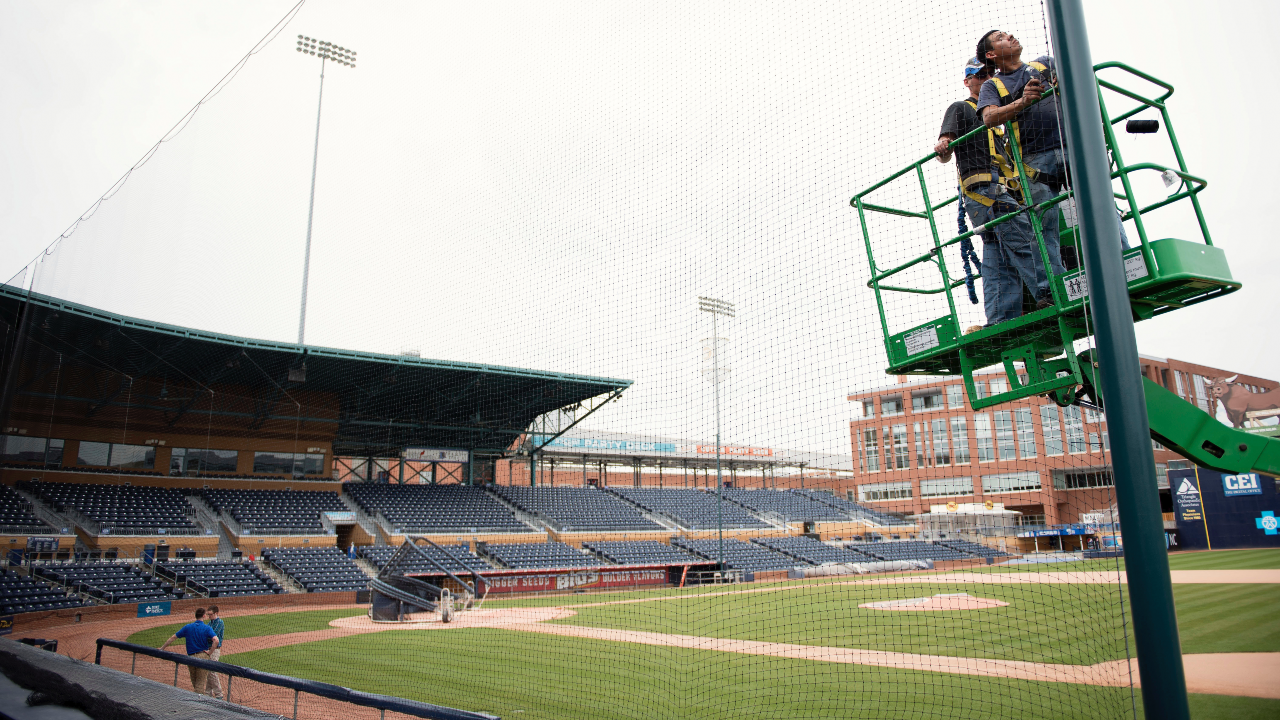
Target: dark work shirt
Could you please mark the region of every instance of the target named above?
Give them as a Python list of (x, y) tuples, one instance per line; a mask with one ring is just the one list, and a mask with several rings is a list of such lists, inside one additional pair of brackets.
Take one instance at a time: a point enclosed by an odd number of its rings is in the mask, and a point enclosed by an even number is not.
[[(962, 143), (953, 147), (959, 174), (962, 179), (977, 173), (988, 173), (994, 176), (997, 172), (993, 165), (990, 154), (988, 134), (980, 131), (978, 134)], [(975, 110), (968, 101), (956, 101), (949, 106), (944, 116), (944, 120), (939, 136), (950, 135), (954, 141), (982, 124)]]
[[(1061, 145), (1058, 95), (1053, 95), (1025, 109), (1013, 119), (1019, 124), (1020, 148), (1024, 156), (1045, 151), (1059, 149)], [(1056, 72), (1053, 58), (1043, 55), (1035, 60), (1046, 66), (1047, 72), (1043, 74), (1028, 63), (1024, 63), (1018, 70), (1007, 74), (1001, 72), (994, 78), (987, 80), (982, 86), (978, 102), (979, 115), (985, 107), (1007, 105), (1019, 98), (1027, 82), (1034, 77), (1040, 80), (1043, 89), (1048, 90)], [(1009, 94), (1002, 97), (993, 81), (997, 78), (1002, 82)]]

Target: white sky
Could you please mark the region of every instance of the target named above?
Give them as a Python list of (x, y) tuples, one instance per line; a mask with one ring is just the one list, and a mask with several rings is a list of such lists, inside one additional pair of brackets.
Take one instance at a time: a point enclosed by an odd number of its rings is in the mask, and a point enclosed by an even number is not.
[[(708, 388), (699, 375), (701, 341), (711, 330), (694, 308), (701, 293), (737, 302), (739, 317), (727, 325), (724, 442), (847, 453), (850, 391), (884, 383), (882, 341), (851, 194), (930, 151), (946, 103), (964, 96), (959, 72), (982, 31), (998, 27), (1018, 33), (1032, 56), (1048, 50), (1039, 3), (641, 2), (344, 3), (310, 0), (282, 33), (39, 269), (36, 289), (124, 314), (244, 336), (294, 341), (296, 330), (320, 61), (294, 52), (298, 33), (357, 49), (358, 68), (330, 67), (325, 80), (307, 338), (311, 344), (384, 352), (416, 347), (423, 356), (627, 378), (637, 382), (626, 398), (593, 419), (598, 428), (708, 440), (714, 434)], [(69, 4), (0, 1), (0, 43), (8, 50), (0, 78), (0, 277), (18, 273), (128, 169), (292, 7), (292, 2), (90, 2)], [(1279, 256), (1270, 222), (1270, 126), (1280, 102), (1266, 81), (1267, 46), (1280, 18), (1276, 3), (1235, 3), (1228, 14), (1202, 2), (1090, 2), (1086, 2), (1094, 60), (1124, 60), (1177, 86), (1170, 105), (1189, 168), (1211, 182), (1202, 200), (1213, 235), (1246, 288), (1233, 296), (1138, 325), (1140, 351), (1275, 378), (1276, 318), (1271, 286)], [(890, 306), (895, 331), (939, 315), (936, 306)], [(884, 224), (885, 259), (920, 235)], [(953, 180), (952, 165), (928, 170), (935, 201)], [(1156, 229), (1194, 240), (1194, 226), (1172, 217)], [(1156, 148), (1135, 137), (1131, 162)]]

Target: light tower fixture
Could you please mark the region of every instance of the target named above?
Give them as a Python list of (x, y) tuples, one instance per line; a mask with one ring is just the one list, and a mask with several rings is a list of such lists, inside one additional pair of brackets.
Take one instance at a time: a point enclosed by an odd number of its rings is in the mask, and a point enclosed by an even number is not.
[(318, 145), (322, 104), (325, 62), (330, 61), (355, 69), (357, 57), (356, 51), (338, 45), (334, 43), (298, 34), (296, 52), (319, 57), (321, 61), (320, 90), (317, 114), (317, 120), (310, 197), (304, 259), (304, 268), (298, 338), (298, 345), (304, 344), (309, 274), (309, 262), (314, 206), (315, 180), (318, 161)]
[(718, 356), (721, 343), (718, 333), (718, 317), (723, 316), (730, 318), (735, 318), (735, 307), (733, 303), (713, 298), (698, 296), (699, 311), (710, 313), (713, 320), (712, 344), (713, 378), (715, 405), (716, 436), (715, 441), (718, 506), (719, 571), (724, 572), (723, 511), (723, 486), (721, 456), (722, 451), (721, 440), (720, 385), (721, 375)]

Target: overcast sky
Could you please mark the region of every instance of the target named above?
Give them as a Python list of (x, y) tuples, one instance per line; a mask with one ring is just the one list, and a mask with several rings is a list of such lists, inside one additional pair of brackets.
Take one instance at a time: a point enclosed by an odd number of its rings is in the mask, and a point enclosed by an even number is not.
[[(1022, 37), (1028, 56), (1049, 52), (1040, 3), (660, 2), (347, 3), (312, 0), (235, 77), (34, 272), (36, 290), (128, 315), (243, 336), (295, 341), (321, 63), (294, 51), (298, 33), (357, 50), (357, 68), (328, 66), (324, 87), (307, 333), (310, 344), (581, 373), (635, 380), (628, 397), (592, 419), (597, 428), (700, 439), (713, 437), (710, 393), (699, 369), (710, 322), (695, 310), (698, 294), (736, 302), (739, 316), (725, 326), (724, 442), (847, 452), (850, 392), (885, 383), (883, 343), (856, 214), (847, 204), (853, 193), (931, 151), (946, 104), (964, 96), (960, 70), (983, 31), (1002, 27)], [(292, 2), (88, 2), (72, 4), (0, 1), (0, 42), (8, 50), (0, 74), (0, 276), (14, 276), (75, 221), (289, 12)], [(1171, 110), (1190, 170), (1211, 181), (1202, 201), (1211, 230), (1244, 291), (1138, 325), (1140, 351), (1276, 378), (1275, 230), (1262, 218), (1271, 205), (1270, 123), (1280, 101), (1263, 78), (1280, 12), (1274, 3), (1234, 3), (1229, 15), (1201, 2), (1086, 2), (1094, 61), (1123, 60), (1175, 84)], [(928, 239), (918, 226), (872, 224), (879, 261), (906, 256)], [(893, 304), (887, 309), (895, 332), (943, 314), (935, 303)], [(1153, 222), (1153, 237), (1198, 238), (1195, 224), (1174, 213)], [(1126, 137), (1126, 161), (1168, 158), (1153, 140)], [(954, 183), (953, 165), (929, 168), (930, 193), (937, 199)], [(884, 197), (910, 204), (915, 189), (895, 185)], [(981, 322), (980, 308), (963, 301), (965, 322)]]

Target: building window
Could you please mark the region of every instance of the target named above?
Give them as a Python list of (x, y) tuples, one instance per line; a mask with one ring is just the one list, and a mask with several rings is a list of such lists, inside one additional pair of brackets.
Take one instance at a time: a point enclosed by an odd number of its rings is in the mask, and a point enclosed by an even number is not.
[(947, 427), (947, 420), (939, 418), (932, 421), (934, 464), (937, 466), (944, 466), (949, 465), (951, 461), (948, 442)]
[(921, 489), (920, 494), (921, 498), (956, 496), (967, 496), (973, 494), (973, 481), (971, 477), (955, 478), (933, 480), (922, 480), (920, 485)]
[(1072, 454), (1085, 453), (1087, 449), (1080, 410), (1077, 406), (1070, 406), (1063, 409), (1067, 451)]
[(238, 451), (200, 448), (174, 448), (172, 452), (170, 470), (170, 475), (186, 475), (193, 476), (203, 474), (222, 473), (229, 474), (237, 472)]
[(924, 412), (934, 410), (943, 409), (944, 405), (942, 391), (940, 388), (936, 388), (923, 391), (917, 391), (921, 394), (912, 393), (912, 406), (913, 412)]
[(126, 469), (140, 469), (149, 470), (154, 468), (155, 452), (153, 447), (114, 443), (85, 442), (81, 441), (77, 457), (77, 465), (115, 467)]
[(990, 395), (993, 396), (1008, 392), (1008, 383), (1006, 378), (998, 377), (990, 379)]
[(1174, 375), (1177, 394), (1180, 396), (1185, 397), (1186, 393), (1183, 380), (1183, 372), (1174, 370)]
[(1102, 438), (1103, 448), (1104, 452), (1109, 452), (1111, 448), (1110, 449), (1109, 435), (1109, 431), (1105, 430), (1101, 432)]
[(301, 477), (305, 475), (315, 475), (323, 472), (323, 454), (286, 453), (276, 452), (254, 452), (253, 473), (289, 474), (295, 477)]
[(946, 388), (949, 409), (962, 409), (965, 407), (964, 392), (964, 388), (959, 385), (951, 385)]
[(895, 469), (910, 469), (910, 456), (905, 423), (892, 426), (893, 439), (894, 463)]
[(872, 399), (867, 399), (862, 401), (861, 405), (862, 405), (863, 416), (867, 418), (875, 418), (875, 401)]
[(1191, 465), (1190, 461), (1182, 460), (1172, 460), (1167, 463), (1167, 470), (1174, 470), (1191, 469)]
[(1091, 408), (1084, 408), (1085, 419), (1088, 424), (1097, 424), (1103, 420), (1103, 416), (1095, 410)]
[(1168, 474), (1168, 469), (1165, 463), (1156, 463), (1157, 488), (1166, 489), (1169, 487)]
[(889, 417), (902, 415), (904, 411), (902, 396), (899, 395), (895, 396), (884, 396), (880, 398), (881, 402), (881, 412), (883, 417)]
[[(49, 441), (42, 437), (31, 437), (15, 435), (2, 435), (0, 439), (0, 462), (7, 463), (47, 463)], [(61, 458), (59, 450), (59, 463)]]
[(968, 464), (970, 460), (969, 447), (967, 431), (967, 419), (962, 416), (951, 418), (951, 425), (954, 459), (954, 464)]
[(1022, 459), (1028, 459), (1037, 457), (1037, 452), (1033, 416), (1030, 408), (1021, 408), (1014, 411), (1014, 418), (1018, 434), (1019, 454)]
[(1199, 375), (1193, 375), (1192, 378), (1194, 382), (1195, 392), (1195, 402), (1201, 409), (1208, 413), (1214, 414), (1210, 407), (1206, 391), (1205, 378)]
[(1063, 454), (1063, 445), (1057, 406), (1051, 404), (1040, 406), (1040, 413), (1046, 452), (1047, 456), (1059, 456)]
[(880, 471), (880, 462), (878, 432), (877, 428), (873, 427), (863, 430), (862, 441), (865, 449), (866, 467), (868, 472)]
[(974, 415), (977, 446), (977, 461), (982, 462), (992, 462), (996, 459), (994, 439), (992, 433), (990, 416), (984, 413)]
[(910, 481), (897, 481), (862, 485), (858, 487), (859, 502), (873, 501), (908, 499), (912, 498), (912, 490)]
[(1089, 448), (1091, 453), (1099, 453), (1102, 449), (1100, 438), (1098, 433), (1089, 433)]
[(921, 427), (920, 423), (913, 423), (913, 431), (915, 443), (916, 457), (916, 467), (923, 468), (927, 466), (926, 461), (926, 455), (929, 453), (925, 443), (925, 433), (921, 433)]
[[(1164, 446), (1156, 440), (1153, 439), (1152, 442), (1153, 450), (1159, 451), (1162, 450), (1166, 450), (1165, 446)], [(1109, 445), (1108, 443), (1107, 449), (1109, 449)]]
[(985, 381), (974, 380), (974, 399), (983, 399), (987, 397), (987, 386)]
[(1020, 472), (1018, 473), (1011, 473), (983, 476), (981, 482), (984, 494), (990, 494), (1016, 492), (1037, 491), (1041, 488), (1039, 472)]
[(1046, 523), (1046, 516), (1042, 513), (1038, 514), (1025, 514), (1018, 517), (1018, 526), (1044, 526)]
[(1004, 461), (1016, 460), (1016, 448), (1014, 439), (1012, 415), (1011, 411), (998, 411), (994, 413), (996, 436), (999, 452), (999, 460)]
[(1066, 490), (1106, 487), (1114, 486), (1112, 471), (1105, 470), (1071, 471), (1066, 471), (1062, 479)]

